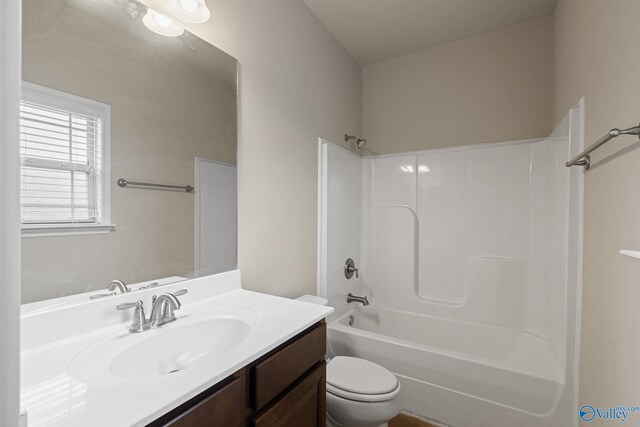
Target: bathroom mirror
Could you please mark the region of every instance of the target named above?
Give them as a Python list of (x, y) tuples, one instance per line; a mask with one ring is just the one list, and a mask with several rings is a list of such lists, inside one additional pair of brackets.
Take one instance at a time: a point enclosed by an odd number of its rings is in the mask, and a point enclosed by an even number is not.
[(168, 37), (151, 32), (142, 22), (148, 8), (131, 0), (23, 0), (23, 96), (20, 115), (22, 242), (22, 302), (28, 303), (77, 294), (82, 299), (107, 293), (108, 284), (117, 278), (134, 289), (236, 269), (236, 236), (237, 60), (185, 30), (180, 36)]

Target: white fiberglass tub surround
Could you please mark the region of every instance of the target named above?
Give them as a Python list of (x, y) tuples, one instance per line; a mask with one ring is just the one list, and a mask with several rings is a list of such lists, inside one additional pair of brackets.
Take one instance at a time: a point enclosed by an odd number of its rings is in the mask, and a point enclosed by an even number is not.
[[(463, 147), (384, 156), (360, 157), (321, 140), (321, 160), (319, 250), (319, 290), (336, 310), (329, 324), (329, 348), (335, 355), (352, 355), (378, 362), (398, 375), (403, 385), (403, 408), (458, 427), (493, 426), (577, 426), (577, 386), (581, 244), (582, 169), (563, 166), (582, 146), (582, 109), (573, 109), (549, 139)], [(342, 271), (346, 259), (351, 257), (360, 269), (360, 278), (347, 280)], [(346, 305), (346, 293), (368, 296), (372, 306)]]
[[(353, 356), (376, 361), (398, 375), (461, 393), (482, 397), (496, 403), (543, 415), (549, 413), (558, 400), (563, 385), (561, 376), (547, 367), (555, 365), (552, 355), (541, 338), (514, 330), (503, 331), (498, 328), (474, 323), (469, 323), (372, 306), (368, 306), (348, 313), (330, 326), (331, 348), (336, 354)], [(353, 315), (353, 325), (348, 324)]]

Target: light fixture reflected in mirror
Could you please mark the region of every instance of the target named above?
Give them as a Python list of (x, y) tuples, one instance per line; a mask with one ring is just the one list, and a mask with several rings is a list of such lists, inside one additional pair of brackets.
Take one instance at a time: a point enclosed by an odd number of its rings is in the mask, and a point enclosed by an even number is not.
[(401, 166), (400, 167), (401, 171), (407, 173), (414, 173), (414, 167), (411, 165), (403, 165)]
[(178, 24), (170, 18), (157, 12), (150, 8), (149, 8), (143, 18), (143, 22), (146, 27), (152, 31), (160, 35), (172, 37), (180, 36), (184, 33), (184, 29)]
[[(415, 169), (413, 165), (401, 165), (400, 168), (401, 171), (407, 173), (414, 173)], [(426, 165), (422, 164), (423, 165), (418, 165), (418, 173), (422, 174), (430, 172), (430, 168)]]
[(175, 17), (186, 22), (193, 23), (202, 23), (210, 19), (211, 14), (205, 3), (205, 0), (170, 0), (169, 4), (171, 12)]

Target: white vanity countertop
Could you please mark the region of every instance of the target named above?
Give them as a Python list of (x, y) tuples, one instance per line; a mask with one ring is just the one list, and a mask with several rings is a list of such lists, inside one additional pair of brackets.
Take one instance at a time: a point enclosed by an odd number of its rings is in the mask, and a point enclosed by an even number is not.
[[(91, 302), (82, 307), (23, 316), (23, 347), (21, 355), (21, 406), (27, 413), (29, 426), (142, 426), (154, 420), (212, 386), (327, 316), (334, 310), (329, 307), (315, 305), (240, 289), (240, 276), (238, 271), (166, 286), (111, 298), (107, 301)], [(184, 328), (204, 313), (217, 312), (223, 316), (233, 310), (250, 314), (253, 322), (248, 340), (243, 344), (215, 357), (215, 361), (200, 359), (185, 369), (171, 374), (140, 378), (119, 378), (103, 369), (104, 361), (96, 360), (95, 378), (88, 379), (75, 375), (72, 367), (82, 356), (86, 359), (94, 344), (105, 342), (123, 342), (123, 350), (133, 343), (151, 337), (160, 330), (152, 330), (137, 334), (127, 333), (133, 310), (127, 310), (125, 317), (118, 311), (114, 321), (115, 305), (132, 300), (149, 298), (153, 294), (175, 291), (184, 288), (189, 289), (189, 294), (179, 298), (184, 304), (176, 313), (177, 320), (160, 328)], [(95, 311), (97, 317), (84, 320), (79, 315), (90, 316), (88, 310)], [(66, 337), (64, 330), (72, 330)], [(51, 322), (58, 317), (61, 322)]]

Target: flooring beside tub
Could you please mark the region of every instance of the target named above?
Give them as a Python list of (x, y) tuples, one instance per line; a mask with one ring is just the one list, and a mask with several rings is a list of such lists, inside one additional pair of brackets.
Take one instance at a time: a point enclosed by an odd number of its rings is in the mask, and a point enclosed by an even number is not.
[(438, 423), (434, 423), (430, 422), (417, 418), (411, 416), (407, 414), (402, 413), (389, 421), (389, 427), (447, 427), (446, 425)]

